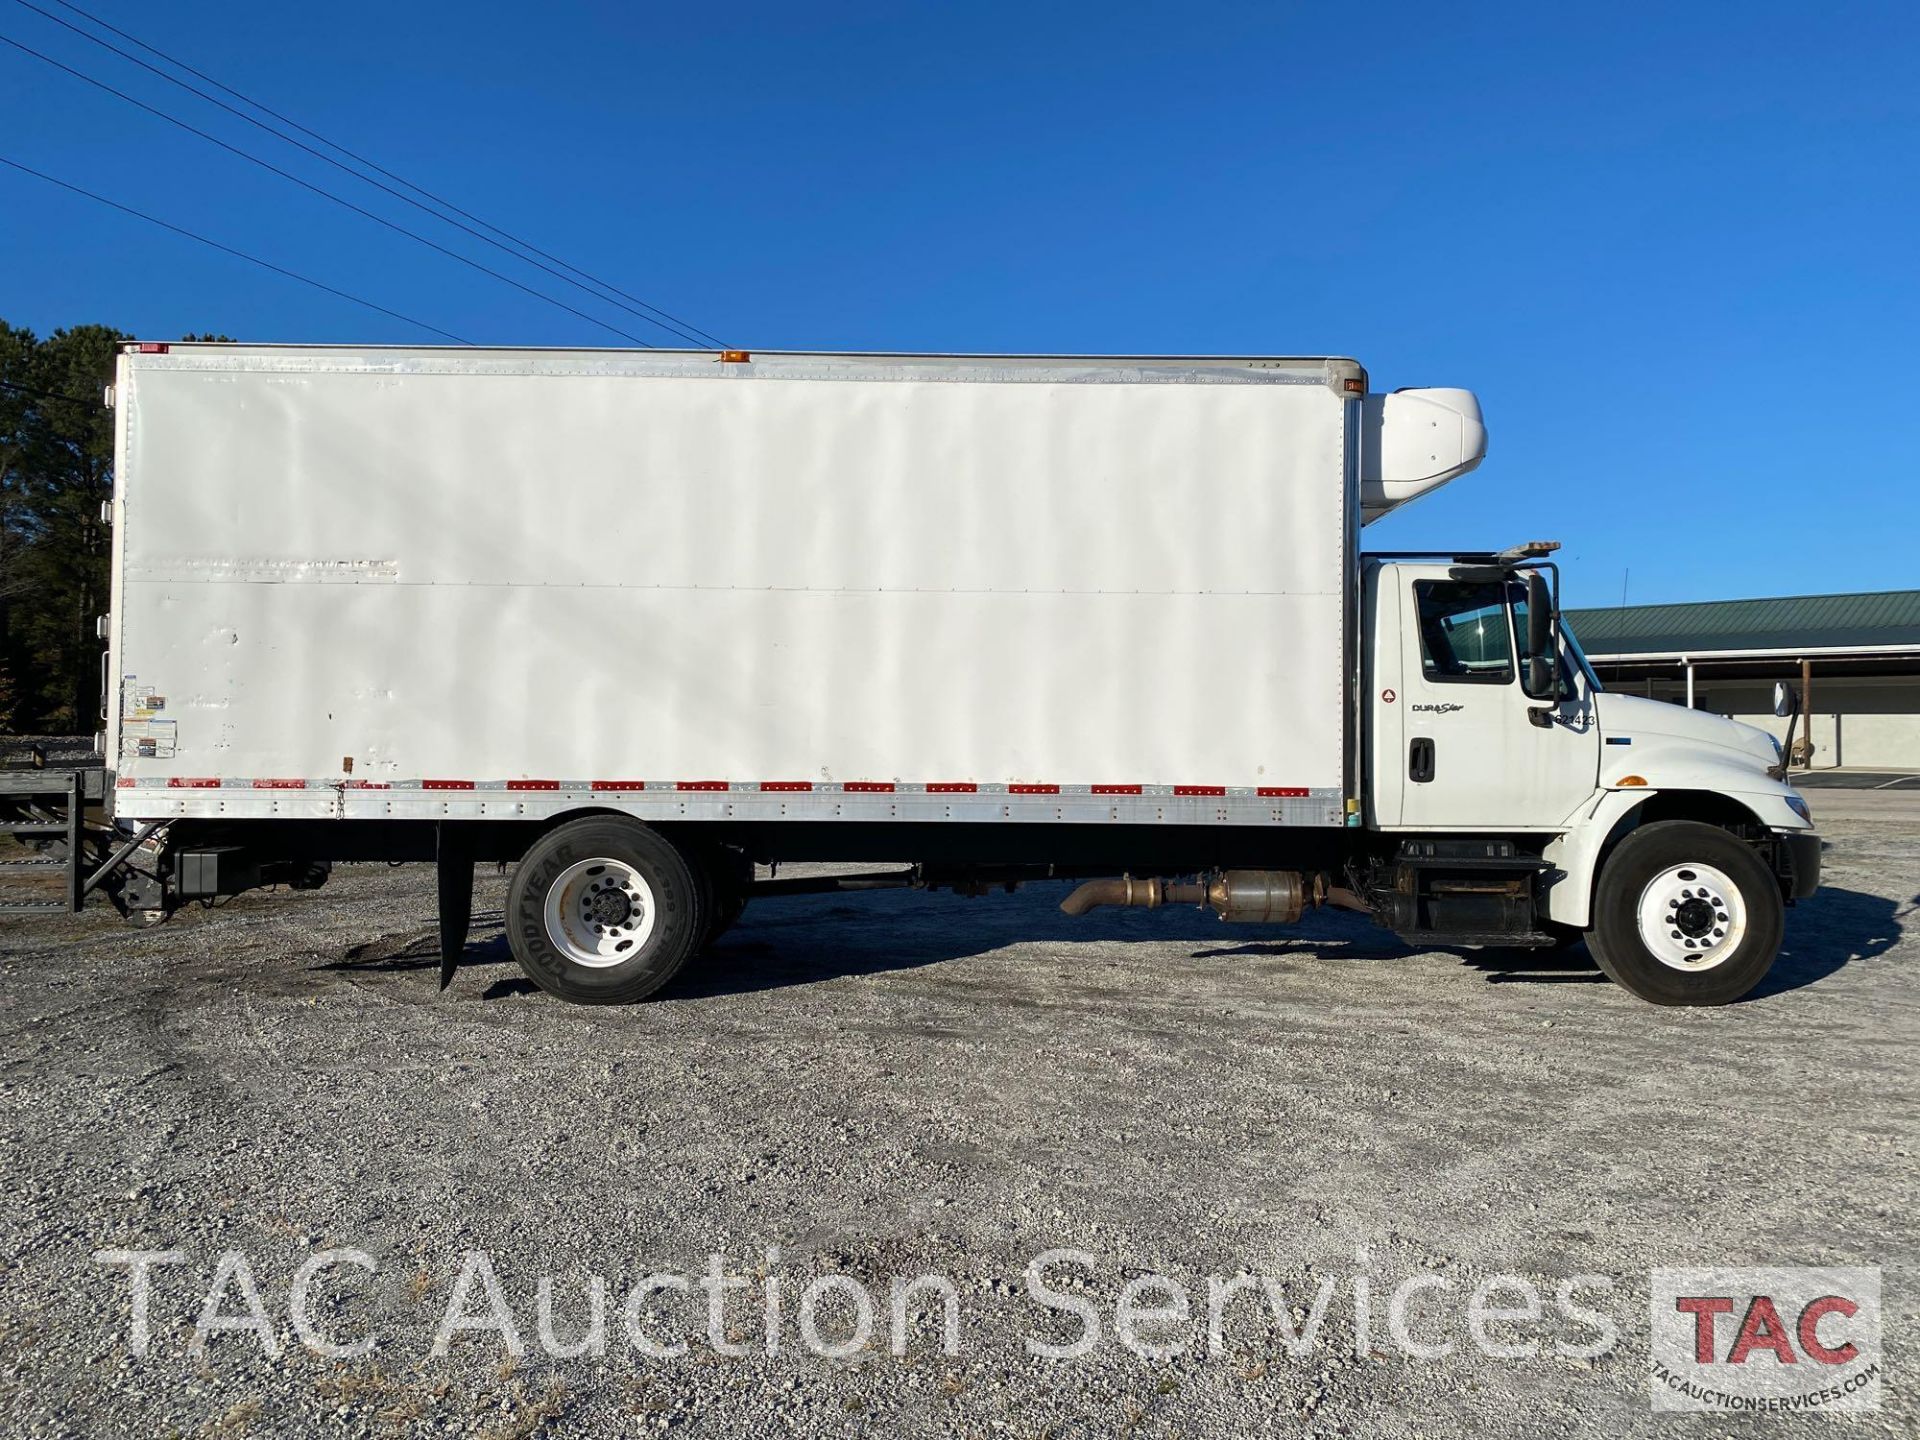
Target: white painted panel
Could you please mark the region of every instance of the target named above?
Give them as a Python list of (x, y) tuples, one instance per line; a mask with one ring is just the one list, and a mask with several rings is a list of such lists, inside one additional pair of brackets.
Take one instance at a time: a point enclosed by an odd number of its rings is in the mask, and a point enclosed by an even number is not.
[(354, 778), (853, 780), (1271, 785), (1338, 790), (1342, 783), (1343, 402), (1329, 387), (1289, 375), (1242, 383), (1085, 383), (1083, 379), (823, 378), (775, 363), (712, 372), (544, 360), (538, 374), (442, 359), (423, 369), (285, 352), (268, 359), (198, 349), (186, 357), (134, 356), (123, 370), (122, 534), (116, 669), (173, 724), (173, 755), (141, 758), (119, 737), (121, 776), (341, 777), (351, 755)]

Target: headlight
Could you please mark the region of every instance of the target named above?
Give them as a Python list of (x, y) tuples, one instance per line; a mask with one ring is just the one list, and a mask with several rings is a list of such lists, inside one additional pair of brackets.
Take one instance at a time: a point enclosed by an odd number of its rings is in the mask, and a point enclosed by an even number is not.
[(1786, 802), (1791, 809), (1810, 825), (1812, 821), (1810, 807), (1803, 797), (1797, 793), (1790, 793), (1786, 798)]

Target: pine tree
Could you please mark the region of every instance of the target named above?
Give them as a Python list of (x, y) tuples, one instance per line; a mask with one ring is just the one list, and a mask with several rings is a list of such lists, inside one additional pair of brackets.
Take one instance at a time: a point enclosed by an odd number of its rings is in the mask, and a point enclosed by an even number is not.
[(107, 327), (91, 325), (56, 331), (44, 340), (0, 320), (0, 668), (12, 681), (11, 714), (1, 718), (14, 732), (90, 734), (100, 726), (100, 649), (94, 619), (107, 605), (109, 536), (100, 519), (101, 503), (112, 495), (113, 425), (100, 397), (112, 378), (117, 346), (128, 337)]

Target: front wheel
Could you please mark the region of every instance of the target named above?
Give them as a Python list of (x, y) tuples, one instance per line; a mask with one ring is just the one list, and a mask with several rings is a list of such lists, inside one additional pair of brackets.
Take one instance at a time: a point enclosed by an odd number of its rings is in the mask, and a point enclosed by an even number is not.
[(633, 820), (595, 815), (563, 825), (536, 840), (517, 868), (508, 894), (509, 945), (526, 974), (545, 991), (573, 1003), (614, 1004), (638, 1001), (665, 985), (681, 969), (701, 941), (707, 920), (703, 888), (681, 852), (656, 832)]
[(1700, 1006), (1728, 1004), (1749, 992), (1770, 969), (1782, 941), (1785, 909), (1777, 879), (1751, 846), (1723, 829), (1693, 821), (1659, 821), (1630, 832), (1607, 860), (1596, 890), (1589, 949), (1605, 974), (1636, 995), (1655, 1004)]

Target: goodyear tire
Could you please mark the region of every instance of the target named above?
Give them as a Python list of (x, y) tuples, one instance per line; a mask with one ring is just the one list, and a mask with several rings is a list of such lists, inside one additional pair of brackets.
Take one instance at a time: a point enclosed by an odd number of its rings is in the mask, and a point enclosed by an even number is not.
[(1767, 974), (1781, 945), (1785, 910), (1778, 880), (1750, 845), (1719, 827), (1688, 821), (1659, 821), (1631, 831), (1607, 860), (1596, 889), (1589, 949), (1606, 975), (1642, 999), (1661, 1005), (1706, 1006), (1727, 1004), (1745, 995)]
[(736, 892), (722, 889), (716, 892), (713, 908), (709, 916), (700, 950), (704, 952), (709, 949), (733, 927), (746, 907), (747, 899)]
[(735, 847), (709, 844), (689, 846), (685, 853), (695, 875), (703, 903), (703, 921), (702, 936), (695, 950), (696, 955), (704, 954), (733, 926), (746, 906), (748, 889), (754, 878), (753, 862)]
[(520, 862), (510, 887), (507, 906), (510, 947), (525, 973), (543, 989), (561, 999), (582, 1004), (629, 1004), (654, 993), (674, 977), (700, 944), (707, 923), (705, 889), (681, 852), (654, 830), (627, 818), (594, 816), (564, 824), (537, 840)]
[(750, 856), (737, 849), (729, 848), (722, 851), (719, 861), (713, 868), (715, 903), (707, 928), (706, 946), (710, 946), (734, 926), (747, 906), (750, 892), (755, 879), (755, 866)]

